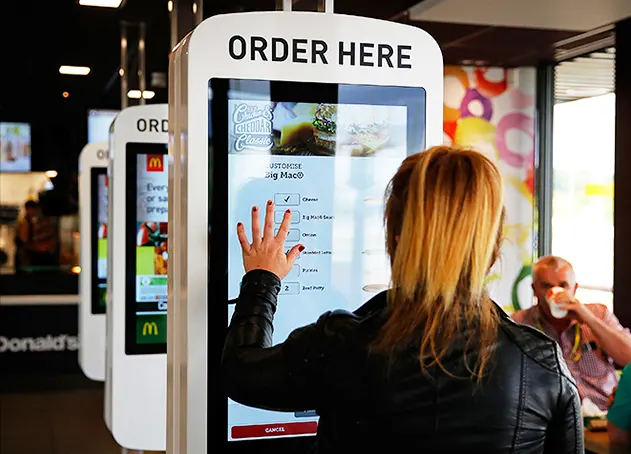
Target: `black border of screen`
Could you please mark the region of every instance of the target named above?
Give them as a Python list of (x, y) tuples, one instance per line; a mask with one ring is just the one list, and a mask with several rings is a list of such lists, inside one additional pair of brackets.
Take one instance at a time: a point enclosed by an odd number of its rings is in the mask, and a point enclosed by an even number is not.
[[(126, 212), (125, 223), (125, 284), (125, 354), (130, 355), (153, 354), (166, 354), (166, 342), (153, 344), (137, 344), (136, 339), (136, 264), (137, 260), (136, 253), (137, 175), (137, 155), (160, 154), (167, 155), (167, 145), (159, 143), (126, 143), (126, 191), (125, 208)], [(167, 159), (164, 165), (168, 165)]]
[[(228, 229), (233, 227), (226, 222), (228, 215), (228, 105), (230, 83), (236, 81), (242, 82), (252, 88), (263, 88), (269, 86), (270, 98), (277, 102), (289, 102), (388, 105), (393, 106), (400, 105), (408, 107), (408, 135), (407, 139), (408, 155), (416, 152), (412, 149), (417, 142), (417, 152), (423, 151), (426, 145), (426, 132), (427, 98), (425, 89), (421, 87), (409, 87), (303, 82), (211, 78), (208, 82), (209, 91), (208, 132), (208, 208), (209, 212), (208, 241), (208, 261), (207, 292), (208, 297), (207, 330), (208, 334), (207, 359), (207, 446), (212, 446), (228, 454), (245, 454), (255, 449), (258, 454), (312, 453), (316, 451), (315, 436), (309, 436), (250, 440), (228, 441), (228, 400), (223, 388), (223, 377), (220, 365), (224, 341), (227, 332), (228, 298)], [(355, 100), (347, 99), (348, 93), (341, 97), (339, 91), (340, 85), (349, 91), (370, 89), (373, 96), (355, 96)], [(418, 118), (426, 128), (412, 128), (414, 118)], [(419, 102), (411, 103), (414, 98)]]
[[(101, 174), (107, 176), (107, 168), (103, 167), (92, 167), (90, 174), (91, 181), (90, 188), (91, 203), (90, 224), (91, 272), (91, 315), (100, 315), (106, 313), (106, 307), (100, 307), (99, 302), (99, 288), (98, 267), (98, 232), (99, 224), (98, 217), (99, 199), (100, 201), (99, 193), (98, 178)], [(102, 282), (107, 283), (107, 276)]]

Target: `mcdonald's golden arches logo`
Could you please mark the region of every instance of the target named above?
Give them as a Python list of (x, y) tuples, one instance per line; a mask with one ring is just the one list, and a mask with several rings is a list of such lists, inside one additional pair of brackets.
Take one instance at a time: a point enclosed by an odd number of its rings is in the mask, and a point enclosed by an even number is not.
[(156, 336), (159, 334), (158, 325), (154, 322), (145, 322), (143, 326), (142, 333), (143, 336), (151, 335)]
[(146, 168), (147, 172), (161, 172), (164, 170), (163, 161), (163, 155), (157, 155), (153, 154), (151, 155), (147, 155)]

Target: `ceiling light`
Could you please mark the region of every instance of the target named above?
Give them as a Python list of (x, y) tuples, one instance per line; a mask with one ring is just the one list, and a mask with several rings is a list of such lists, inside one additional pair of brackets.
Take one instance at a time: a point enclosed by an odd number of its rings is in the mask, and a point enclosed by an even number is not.
[(62, 65), (59, 69), (60, 74), (71, 75), (87, 75), (91, 72), (89, 67), (74, 66)]
[(106, 7), (111, 8), (117, 8), (121, 6), (123, 0), (79, 0), (79, 5), (84, 6)]
[(171, 12), (173, 11), (173, 2), (174, 1), (170, 0), (168, 2), (167, 8), (168, 6), (168, 11)]
[(49, 170), (45, 172), (46, 177), (50, 178), (54, 178), (57, 177), (58, 173), (56, 170)]
[(134, 99), (140, 99), (141, 97), (145, 99), (151, 99), (155, 96), (155, 92), (150, 90), (144, 90), (146, 91), (142, 92), (139, 90), (129, 90), (128, 93), (128, 97)]
[(64, 98), (68, 98), (70, 96), (69, 92), (65, 91), (63, 93), (62, 91), (62, 95)]

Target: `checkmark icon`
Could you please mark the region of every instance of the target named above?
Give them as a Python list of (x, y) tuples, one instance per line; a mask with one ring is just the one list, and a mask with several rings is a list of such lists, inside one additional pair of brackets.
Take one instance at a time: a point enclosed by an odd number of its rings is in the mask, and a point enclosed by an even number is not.
[(287, 196), (284, 200), (285, 204), (286, 203), (289, 201), (290, 197), (291, 196)]

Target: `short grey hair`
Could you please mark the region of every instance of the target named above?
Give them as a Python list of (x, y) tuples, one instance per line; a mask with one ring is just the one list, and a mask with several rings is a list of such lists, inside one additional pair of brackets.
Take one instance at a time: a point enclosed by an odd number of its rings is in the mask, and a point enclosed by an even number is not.
[(532, 277), (534, 282), (537, 278), (537, 273), (539, 269), (544, 268), (550, 268), (558, 271), (566, 269), (570, 270), (575, 280), (576, 278), (574, 269), (571, 263), (565, 259), (557, 256), (550, 255), (542, 257), (535, 262), (532, 268)]

